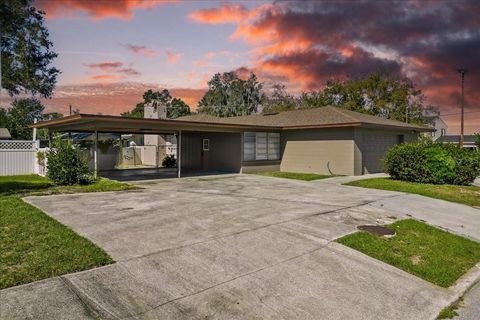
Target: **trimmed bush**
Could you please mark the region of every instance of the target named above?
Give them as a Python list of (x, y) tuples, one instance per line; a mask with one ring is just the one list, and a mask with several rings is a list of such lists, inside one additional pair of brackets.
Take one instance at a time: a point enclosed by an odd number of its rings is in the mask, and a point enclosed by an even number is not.
[(81, 154), (79, 149), (74, 147), (71, 140), (59, 140), (54, 141), (52, 149), (47, 152), (47, 177), (57, 184), (60, 185), (89, 184), (94, 182), (94, 179), (89, 170), (86, 159)]
[(174, 155), (166, 155), (162, 161), (162, 166), (168, 168), (172, 168), (176, 166), (176, 159)]
[(400, 180), (423, 183), (466, 185), (471, 184), (480, 173), (480, 153), (461, 148), (452, 144), (445, 144), (426, 141), (419, 141), (419, 142), (399, 144), (389, 150), (386, 155), (384, 161), (385, 170), (393, 179)]

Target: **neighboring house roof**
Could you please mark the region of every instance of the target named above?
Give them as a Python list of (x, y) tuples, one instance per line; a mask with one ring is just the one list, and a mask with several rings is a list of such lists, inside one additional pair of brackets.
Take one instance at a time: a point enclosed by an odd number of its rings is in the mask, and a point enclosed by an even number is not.
[(11, 139), (11, 136), (8, 129), (6, 128), (0, 128), (0, 139)]
[(274, 126), (289, 129), (314, 127), (343, 126), (359, 125), (370, 126), (391, 127), (424, 131), (432, 131), (431, 129), (424, 126), (415, 125), (370, 115), (330, 106), (316, 108), (296, 110), (270, 114), (259, 114), (244, 116), (222, 118), (203, 114), (188, 115), (175, 119), (182, 121), (192, 121), (213, 123), (247, 125)]
[[(446, 135), (441, 137), (437, 140), (444, 142), (449, 143), (459, 143), (460, 135)], [(474, 135), (464, 135), (464, 143), (473, 144), (474, 144)]]

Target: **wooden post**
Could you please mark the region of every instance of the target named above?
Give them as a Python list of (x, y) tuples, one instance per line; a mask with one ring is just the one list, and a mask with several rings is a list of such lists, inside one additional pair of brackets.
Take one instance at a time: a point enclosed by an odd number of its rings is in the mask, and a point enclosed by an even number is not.
[(181, 145), (182, 139), (181, 137), (182, 133), (180, 129), (178, 133), (177, 146), (177, 172), (178, 178), (181, 178)]
[(98, 166), (97, 160), (98, 144), (98, 132), (99, 131), (95, 130), (94, 135), (94, 177), (96, 180), (97, 176)]
[(48, 143), (50, 150), (52, 147), (52, 133), (50, 129), (48, 129)]

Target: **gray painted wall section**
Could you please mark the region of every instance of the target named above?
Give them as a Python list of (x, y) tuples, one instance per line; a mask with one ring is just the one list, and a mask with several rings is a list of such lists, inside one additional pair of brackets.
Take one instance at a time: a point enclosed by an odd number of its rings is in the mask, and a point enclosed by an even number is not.
[[(192, 170), (240, 172), (242, 155), (241, 152), (241, 133), (236, 133), (187, 132), (182, 134), (182, 169)], [(203, 139), (210, 139), (210, 151), (202, 151), (202, 143)]]

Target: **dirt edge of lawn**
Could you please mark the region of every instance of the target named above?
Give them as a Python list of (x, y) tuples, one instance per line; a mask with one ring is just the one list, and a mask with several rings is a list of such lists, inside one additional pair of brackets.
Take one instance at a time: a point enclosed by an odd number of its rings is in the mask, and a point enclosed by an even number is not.
[(289, 179), (307, 181), (311, 181), (329, 178), (336, 177), (332, 175), (322, 175), (314, 173), (305, 173), (289, 172), (273, 171), (271, 172), (265, 172), (257, 173), (257, 175), (272, 177)]

